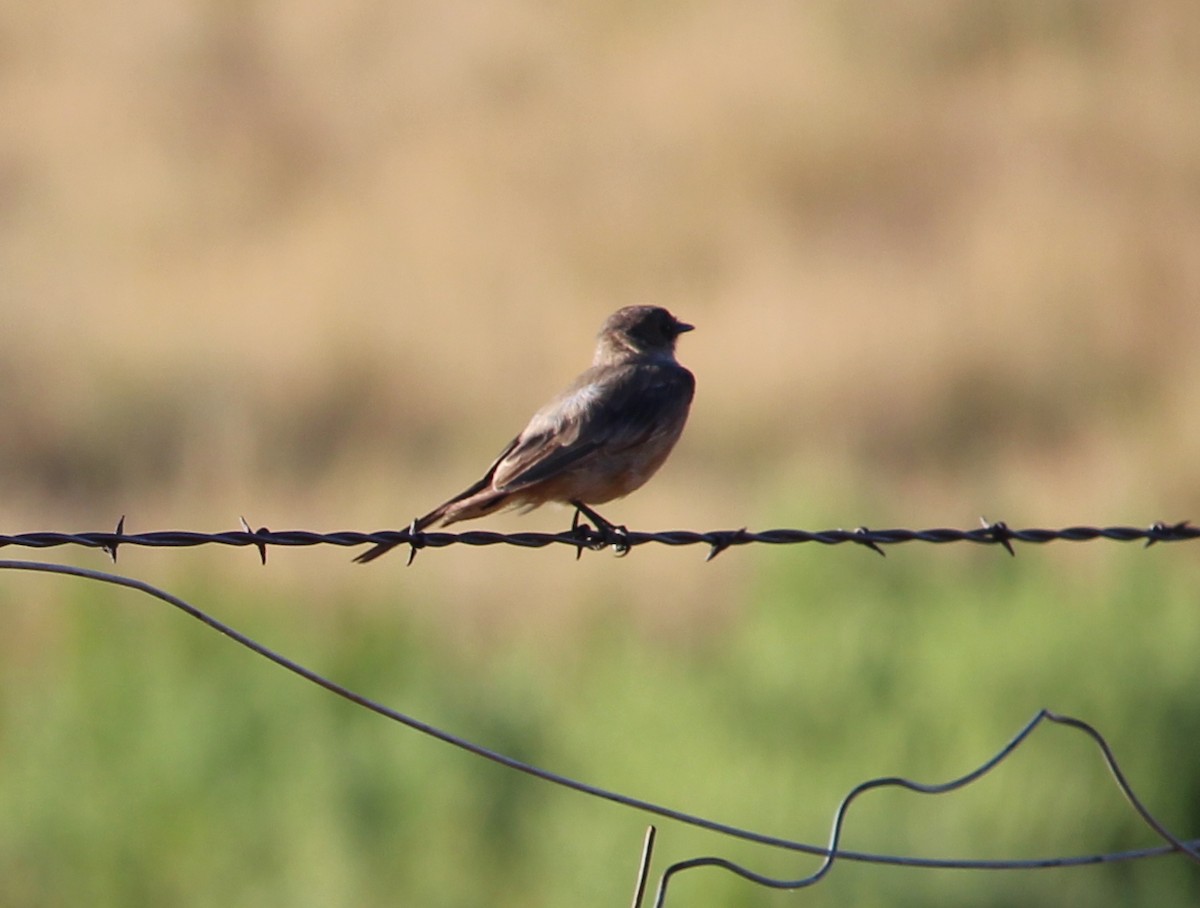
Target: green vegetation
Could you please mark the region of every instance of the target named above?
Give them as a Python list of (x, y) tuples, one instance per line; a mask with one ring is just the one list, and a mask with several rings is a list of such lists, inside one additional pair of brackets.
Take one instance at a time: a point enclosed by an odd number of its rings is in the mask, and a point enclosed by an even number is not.
[[(200, 604), (340, 682), (421, 718), (509, 754), (580, 779), (757, 830), (823, 842), (835, 800), (858, 780), (898, 773), (928, 782), (946, 779), (979, 764), (1043, 705), (1089, 719), (1108, 734), (1133, 783), (1170, 827), (1195, 834), (1200, 783), (1191, 772), (1200, 723), (1193, 701), (1200, 670), (1180, 642), (1197, 639), (1196, 569), (1186, 550), (1108, 547), (1075, 577), (1063, 566), (1083, 563), (1066, 546), (1021, 552), (895, 549), (886, 561), (861, 550), (778, 549), (721, 556), (754, 560), (766, 578), (744, 600), (730, 603), (730, 626), (684, 639), (657, 639), (597, 608), (592, 631), (558, 647), (499, 642), (485, 657), (466, 652), (430, 617), (439, 604), (407, 598), (278, 604), (205, 583), (180, 584)], [(612, 905), (628, 898), (645, 816), (535, 782), (370, 715), (281, 671), (178, 613), (126, 593), (45, 577), (72, 590), (58, 603), (3, 602), (3, 620), (31, 640), (53, 628), (33, 656), (4, 659), (0, 799), (0, 903), (18, 905)], [(938, 856), (1026, 857), (1140, 847), (1153, 841), (1116, 796), (1096, 751), (1063, 729), (1046, 727), (1002, 770), (966, 792), (934, 800), (888, 791), (864, 799), (851, 814), (845, 846)], [(1183, 862), (1157, 860), (1136, 865), (1021, 874), (934, 873), (843, 865), (804, 899), (820, 905), (1194, 904), (1200, 888)], [(661, 822), (659, 862), (714, 852), (769, 873), (799, 877), (812, 862)], [(678, 878), (672, 893), (679, 904), (781, 905), (786, 900), (709, 869)], [(534, 563), (549, 553), (510, 553)]]

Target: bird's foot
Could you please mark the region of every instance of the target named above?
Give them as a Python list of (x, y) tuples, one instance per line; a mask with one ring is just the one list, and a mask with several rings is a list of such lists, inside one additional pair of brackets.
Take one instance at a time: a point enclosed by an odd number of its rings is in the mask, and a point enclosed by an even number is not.
[[(571, 502), (575, 509), (571, 527), (572, 533), (584, 540), (577, 548), (577, 561), (585, 545), (594, 550), (600, 550), (611, 545), (618, 556), (623, 556), (629, 552), (628, 531), (625, 526), (611, 523), (581, 501), (576, 500)], [(581, 515), (591, 522), (591, 527), (580, 523)]]

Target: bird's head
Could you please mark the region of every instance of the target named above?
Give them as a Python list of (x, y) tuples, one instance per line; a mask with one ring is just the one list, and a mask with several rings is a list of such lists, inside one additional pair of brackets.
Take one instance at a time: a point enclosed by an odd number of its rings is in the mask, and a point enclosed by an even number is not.
[(635, 354), (662, 354), (673, 356), (676, 340), (680, 334), (693, 330), (694, 326), (680, 321), (664, 308), (653, 306), (631, 306), (620, 309), (608, 318), (598, 335), (596, 361), (609, 360)]

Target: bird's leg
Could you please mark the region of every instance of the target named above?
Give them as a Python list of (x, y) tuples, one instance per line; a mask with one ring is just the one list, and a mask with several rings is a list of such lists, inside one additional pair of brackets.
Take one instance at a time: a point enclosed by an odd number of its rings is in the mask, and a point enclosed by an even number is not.
[[(580, 536), (580, 520), (581, 512), (577, 507), (573, 514), (571, 529), (572, 536)], [(580, 560), (585, 543), (581, 541), (576, 546), (576, 561)]]
[(591, 522), (600, 538), (600, 548), (611, 544), (618, 555), (626, 555), (630, 548), (627, 540), (628, 534), (627, 528), (622, 525), (615, 525), (606, 520), (594, 510), (579, 500), (572, 500), (571, 504), (576, 508), (572, 523), (572, 531), (579, 529), (579, 518), (581, 514)]

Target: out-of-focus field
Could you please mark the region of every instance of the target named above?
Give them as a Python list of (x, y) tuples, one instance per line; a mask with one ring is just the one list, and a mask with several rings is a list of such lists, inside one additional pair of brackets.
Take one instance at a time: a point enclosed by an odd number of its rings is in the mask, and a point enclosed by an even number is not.
[[(700, 385), (689, 429), (660, 477), (605, 515), (637, 529), (969, 525), (981, 515), (1019, 525), (1169, 521), (1200, 516), (1200, 15), (1187, 0), (1127, 4), (1086, 2), (654, 4), (294, 3), (8, 3), (0, 19), (0, 529), (102, 529), (233, 529), (239, 515), (276, 529), (396, 528), (471, 481), (536, 406), (585, 366), (597, 326), (618, 305), (655, 301), (699, 327), (679, 347)], [(1041, 705), (1078, 711), (1111, 733), (1158, 810), (1197, 835), (1197, 556), (1193, 545), (1143, 551), (1099, 544), (1002, 552), (739, 549), (704, 566), (698, 550), (639, 549), (628, 557), (461, 547), (355, 568), (341, 550), (275, 551), (265, 571), (246, 551), (123, 551), (118, 569), (177, 590), (298, 657), (421, 717), (594, 782), (785, 835), (822, 839), (833, 803), (853, 783), (880, 772), (946, 778), (981, 760)], [(80, 583), (4, 574), (0, 593), (0, 904), (608, 904), (628, 896), (643, 819), (509, 776), (333, 702), (172, 614)], [(986, 857), (1133, 847), (1148, 840), (1120, 812), (1087, 748), (1053, 731), (1000, 782), (962, 800), (916, 805), (885, 795), (847, 845)], [(1196, 871), (1165, 862), (1014, 877), (839, 869), (820, 898), (841, 904), (1066, 904), (1195, 903)], [(662, 845), (674, 858), (715, 851), (798, 876), (797, 862), (672, 829)], [(688, 904), (784, 904), (792, 901), (699, 873), (679, 886)], [(560, 529), (570, 515), (553, 510), (487, 521), (495, 529)]]

